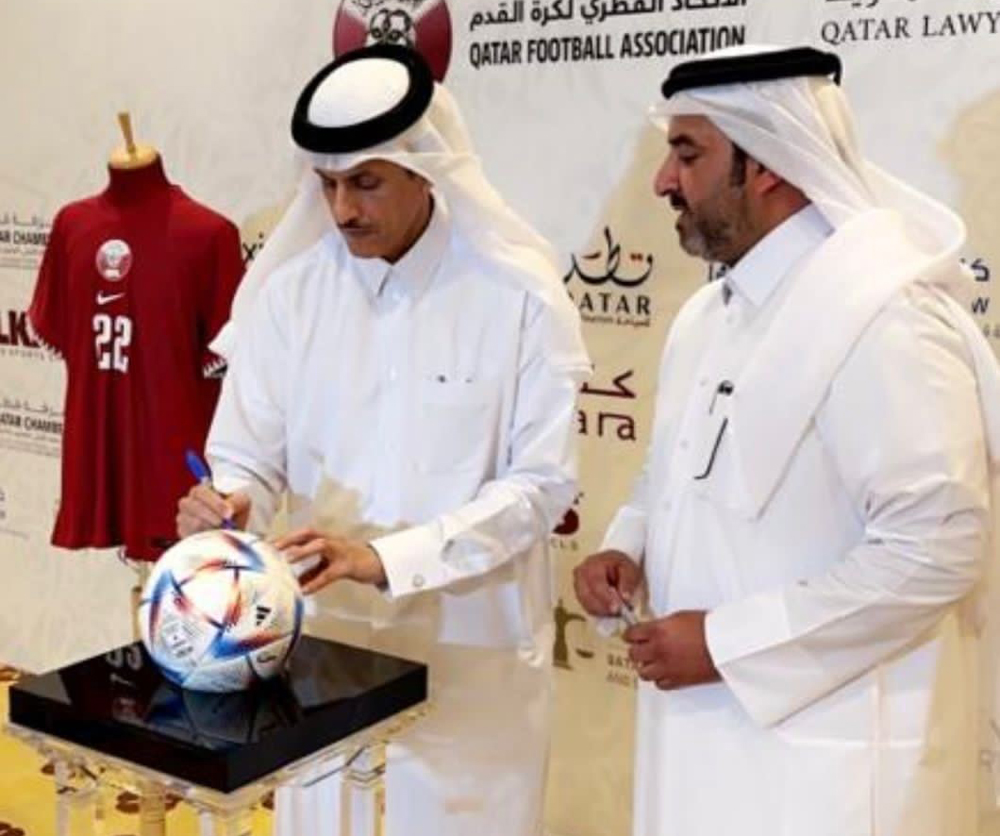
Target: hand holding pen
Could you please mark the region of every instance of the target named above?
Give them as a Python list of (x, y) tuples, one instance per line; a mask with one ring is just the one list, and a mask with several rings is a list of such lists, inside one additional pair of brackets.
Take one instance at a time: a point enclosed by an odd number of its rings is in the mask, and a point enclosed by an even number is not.
[(628, 627), (633, 627), (640, 623), (640, 619), (633, 604), (625, 599), (617, 587), (611, 587), (619, 600), (620, 604), (618, 616)]
[(222, 528), (232, 529), (244, 527), (249, 516), (250, 498), (246, 493), (237, 492), (224, 496), (218, 493), (212, 486), (211, 474), (207, 466), (197, 453), (189, 449), (185, 456), (187, 466), (198, 482), (178, 503), (177, 528), (179, 536), (185, 537), (201, 531)]
[(642, 568), (625, 553), (615, 550), (606, 550), (589, 556), (574, 571), (574, 587), (578, 600), (588, 614), (600, 617), (618, 616), (630, 624), (637, 619), (632, 602), (642, 580)]

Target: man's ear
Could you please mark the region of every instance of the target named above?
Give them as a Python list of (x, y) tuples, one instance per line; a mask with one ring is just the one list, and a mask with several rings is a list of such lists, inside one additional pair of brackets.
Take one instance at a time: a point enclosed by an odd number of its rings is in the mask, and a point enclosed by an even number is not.
[(748, 161), (748, 184), (756, 194), (763, 196), (784, 185), (786, 181), (755, 159), (751, 158)]

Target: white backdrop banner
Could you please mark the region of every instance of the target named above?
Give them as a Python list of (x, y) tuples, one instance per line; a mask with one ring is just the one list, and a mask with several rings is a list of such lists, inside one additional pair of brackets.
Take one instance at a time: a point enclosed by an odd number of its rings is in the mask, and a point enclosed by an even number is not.
[[(667, 328), (680, 305), (710, 274), (677, 248), (671, 210), (652, 194), (651, 180), (667, 146), (644, 117), (671, 65), (717, 47), (756, 42), (813, 45), (838, 51), (845, 62), (844, 85), (856, 107), (862, 143), (873, 160), (958, 209), (969, 224), (968, 260), (979, 285), (971, 310), (990, 339), (1000, 343), (1000, 316), (992, 297), (992, 271), (1000, 262), (1000, 11), (995, 0), (332, 0), (123, 3), (112, 0), (16, 0), (0, 5), (0, 115), (0, 402), (0, 660), (32, 669), (49, 668), (131, 639), (127, 597), (132, 575), (108, 552), (69, 553), (47, 545), (58, 496), (63, 370), (27, 333), (25, 314), (52, 218), (63, 204), (103, 189), (107, 155), (120, 141), (114, 115), (130, 110), (139, 140), (160, 149), (170, 179), (241, 226), (246, 260), (260, 248), (296, 181), (287, 127), (300, 86), (332, 55), (377, 39), (411, 43), (421, 50), (458, 98), (489, 175), (511, 202), (550, 238), (562, 255), (566, 285), (581, 312), (597, 372), (581, 394), (578, 421), (583, 457), (580, 495), (553, 537), (562, 594), (555, 612), (558, 699), (547, 812), (550, 829), (563, 836), (606, 836), (629, 832), (634, 681), (620, 641), (599, 639), (589, 630), (571, 593), (570, 570), (593, 547), (640, 466), (647, 440), (658, 359)], [(822, 329), (824, 312), (809, 313)]]

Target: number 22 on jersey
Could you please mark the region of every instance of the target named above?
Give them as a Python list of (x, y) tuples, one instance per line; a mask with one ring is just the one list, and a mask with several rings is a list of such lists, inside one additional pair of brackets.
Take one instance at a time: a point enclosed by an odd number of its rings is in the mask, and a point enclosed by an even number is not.
[(98, 313), (93, 316), (93, 325), (95, 336), (95, 347), (98, 369), (127, 373), (129, 360), (127, 350), (131, 342), (132, 334), (132, 322), (129, 316)]

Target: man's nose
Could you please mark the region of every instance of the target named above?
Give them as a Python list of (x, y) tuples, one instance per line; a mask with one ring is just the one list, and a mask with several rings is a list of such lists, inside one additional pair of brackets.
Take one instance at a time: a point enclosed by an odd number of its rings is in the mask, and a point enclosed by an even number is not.
[(333, 203), (333, 212), (335, 221), (338, 226), (345, 226), (357, 220), (359, 214), (358, 203), (354, 196), (349, 189), (342, 188), (338, 188), (334, 196)]
[(654, 178), (653, 185), (654, 193), (660, 197), (669, 197), (679, 194), (679, 184), (677, 174), (677, 166), (672, 153), (663, 161)]

